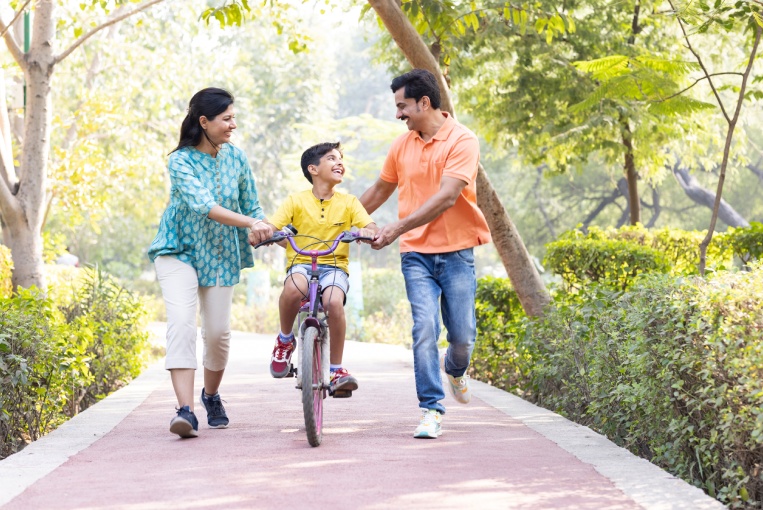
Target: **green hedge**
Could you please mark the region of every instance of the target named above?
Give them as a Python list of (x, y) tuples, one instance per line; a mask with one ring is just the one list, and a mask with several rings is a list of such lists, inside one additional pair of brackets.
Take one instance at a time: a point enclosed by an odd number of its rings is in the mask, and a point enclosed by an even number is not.
[[(602, 229), (593, 227), (586, 233), (576, 230), (566, 232), (556, 241), (548, 244), (544, 264), (554, 273), (560, 276), (569, 290), (578, 290), (590, 283), (601, 283), (615, 289), (624, 290), (634, 283), (639, 275), (647, 273), (656, 273), (688, 276), (697, 274), (699, 261), (699, 246), (706, 232), (681, 230), (668, 228), (651, 230), (638, 226)], [(763, 227), (754, 223), (750, 228), (731, 230), (727, 233), (716, 233), (707, 249), (707, 267), (713, 270), (723, 270), (732, 267), (734, 254), (738, 255), (744, 265), (760, 257), (763, 247)]]
[(734, 253), (742, 262), (746, 266), (751, 262), (755, 260), (763, 260), (763, 224), (758, 222), (751, 222), (750, 227), (742, 228), (730, 228), (726, 235), (726, 243)]
[(579, 290), (589, 283), (606, 283), (618, 289), (625, 289), (632, 284), (641, 273), (669, 273), (670, 265), (662, 253), (652, 248), (618, 240), (604, 240), (569, 237), (548, 244), (544, 264), (554, 273), (561, 277), (569, 289)]
[[(706, 491), (732, 508), (758, 508), (763, 500), (763, 481), (759, 472), (763, 449), (763, 391), (761, 387), (763, 360), (763, 265), (757, 264), (748, 272), (718, 272), (709, 280), (662, 275), (647, 275), (624, 292), (592, 284), (579, 294), (558, 293), (545, 316), (537, 320), (515, 315), (508, 319), (500, 309), (504, 301), (477, 304), (486, 314), (478, 321), (479, 337), (470, 374), (476, 378), (509, 390), (514, 389), (528, 399), (605, 434), (610, 439)], [(499, 283), (480, 280), (483, 286), (499, 287)]]
[(0, 459), (14, 453), (51, 430), (77, 413), (124, 385), (139, 374), (149, 355), (148, 337), (144, 325), (145, 310), (137, 299), (118, 285), (115, 280), (95, 270), (85, 270), (70, 293), (59, 289), (44, 296), (36, 290), (20, 290), (16, 296), (0, 299), (0, 439)]

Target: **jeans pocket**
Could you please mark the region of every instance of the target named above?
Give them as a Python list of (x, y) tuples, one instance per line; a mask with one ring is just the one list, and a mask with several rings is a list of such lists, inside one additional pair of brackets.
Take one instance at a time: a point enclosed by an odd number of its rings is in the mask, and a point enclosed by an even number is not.
[(474, 264), (474, 253), (473, 248), (468, 248), (454, 252), (454, 255), (461, 260), (469, 264)]

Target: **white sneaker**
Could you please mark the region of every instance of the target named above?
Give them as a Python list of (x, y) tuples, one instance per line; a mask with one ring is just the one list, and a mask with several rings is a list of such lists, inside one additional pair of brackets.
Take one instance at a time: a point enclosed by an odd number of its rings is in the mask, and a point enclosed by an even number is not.
[[(449, 389), (451, 394), (457, 402), (464, 404), (468, 404), (471, 399), (471, 395), (469, 381), (469, 377), (466, 373), (460, 377), (454, 377), (446, 373)], [(440, 364), (442, 371), (445, 372), (445, 355), (443, 354)]]
[(441, 427), (442, 415), (439, 411), (432, 409), (422, 409), (422, 413), (419, 425), (414, 432), (414, 438), (436, 438), (441, 435)]

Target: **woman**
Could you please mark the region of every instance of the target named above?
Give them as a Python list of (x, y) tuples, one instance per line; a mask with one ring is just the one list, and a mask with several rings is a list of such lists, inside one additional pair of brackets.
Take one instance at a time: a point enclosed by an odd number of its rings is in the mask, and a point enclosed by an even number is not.
[(221, 88), (205, 88), (191, 98), (186, 116), (181, 125), (179, 145), (170, 153), (168, 165), (171, 182), (170, 202), (162, 217), (158, 233), (147, 253), (155, 265), (167, 311), (167, 343), (165, 368), (169, 370), (178, 405), (177, 412), (170, 425), (170, 432), (185, 438), (198, 436), (198, 421), (194, 413), (194, 379), (196, 367), (196, 312), (200, 304), (203, 344), (204, 387), (201, 392), (201, 402), (206, 409), (209, 427), (226, 428), (229, 422), (218, 391), (227, 362), (230, 343), (230, 321), (233, 287), (239, 281), (241, 269), (254, 266), (248, 233), (258, 242), (273, 236), (259, 202), (254, 179), (245, 154), (230, 143), (232, 131), (236, 128), (233, 96)]

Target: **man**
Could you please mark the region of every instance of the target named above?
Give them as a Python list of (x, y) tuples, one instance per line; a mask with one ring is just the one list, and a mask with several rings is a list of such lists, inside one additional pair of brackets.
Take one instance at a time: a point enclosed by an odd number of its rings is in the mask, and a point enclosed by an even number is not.
[[(471, 397), (467, 371), (476, 336), (475, 300), (476, 288), (473, 248), (491, 241), (487, 223), (476, 202), (476, 181), (479, 159), (479, 144), (475, 135), (440, 109), (440, 92), (435, 76), (426, 70), (416, 69), (392, 80), (398, 119), (405, 121), (409, 131), (395, 140), (387, 156), (380, 177), (359, 199), (370, 215), (398, 189), (399, 220), (380, 229), (375, 236), (373, 248), (380, 249), (400, 238), (401, 264), (413, 317), (413, 345), (416, 388), (422, 415), (414, 434), (415, 438), (437, 438), (441, 433), (441, 422), (445, 409), (441, 401), (444, 397), (440, 367), (441, 361), (453, 396), (459, 402), (468, 403)], [(438, 359), (439, 316), (440, 310), (447, 330), (448, 348), (442, 360)]]

